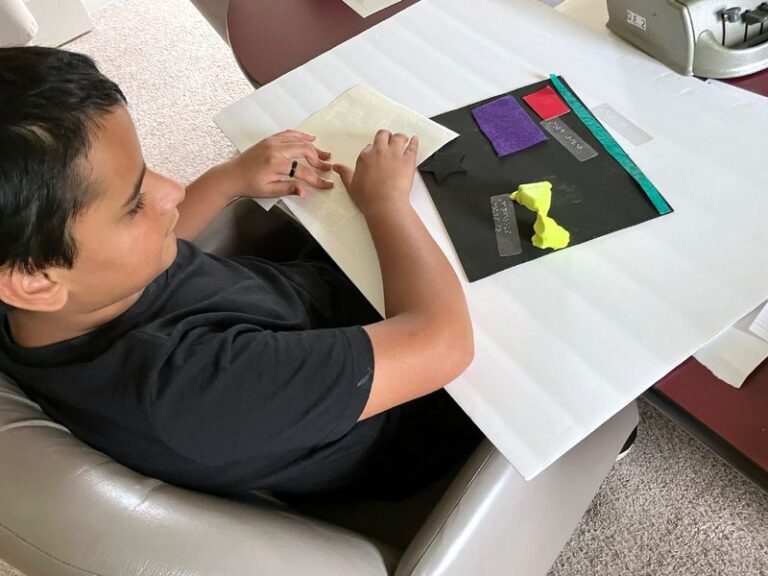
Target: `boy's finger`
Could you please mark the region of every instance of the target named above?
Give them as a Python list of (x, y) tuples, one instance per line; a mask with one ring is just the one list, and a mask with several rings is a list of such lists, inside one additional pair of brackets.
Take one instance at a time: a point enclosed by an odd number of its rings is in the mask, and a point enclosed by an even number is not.
[(349, 189), (352, 179), (354, 171), (350, 167), (340, 164), (333, 164), (333, 170), (339, 174), (345, 187)]
[(414, 135), (410, 140), (405, 150), (405, 154), (408, 155), (416, 156), (418, 152), (419, 145), (419, 141), (418, 136)]
[[(299, 142), (295, 141), (282, 143), (279, 150), (282, 155), (289, 159), (299, 158), (303, 158), (312, 166), (320, 170), (327, 171), (332, 168), (332, 164), (321, 158), (320, 151), (310, 144), (306, 142)], [(290, 165), (291, 160), (287, 161)]]
[(315, 168), (321, 171), (326, 172), (331, 170), (333, 166), (333, 163), (324, 160), (320, 158), (315, 159), (310, 157), (311, 158), (307, 158), (308, 163)]
[(399, 132), (392, 135), (390, 139), (390, 144), (395, 145), (399, 145), (401, 146), (400, 150), (403, 150), (409, 141), (409, 136)]
[(299, 164), (294, 171), (293, 178), (303, 181), (317, 188), (325, 189), (329, 189), (333, 187), (333, 182), (322, 178), (312, 169)]
[(379, 129), (375, 135), (373, 143), (374, 147), (386, 147), (389, 143), (391, 135), (390, 131), (383, 129)]
[(308, 141), (314, 141), (316, 138), (316, 136), (311, 134), (292, 129), (287, 130), (283, 131), (276, 134), (273, 136), (287, 136), (297, 138), (301, 140)]
[(327, 161), (331, 158), (331, 152), (325, 151), (313, 146), (318, 158), (318, 165), (314, 166), (326, 170), (330, 170), (332, 167), (332, 163)]
[(298, 196), (305, 199), (308, 195), (307, 190), (296, 181), (283, 181), (281, 182), (275, 182), (269, 186), (269, 196), (275, 198), (292, 195)]

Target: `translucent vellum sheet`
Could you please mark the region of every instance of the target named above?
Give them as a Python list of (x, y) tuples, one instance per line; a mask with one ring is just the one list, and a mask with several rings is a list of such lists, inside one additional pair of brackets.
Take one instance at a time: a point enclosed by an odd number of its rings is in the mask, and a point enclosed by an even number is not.
[[(418, 165), (458, 135), (407, 107), (397, 103), (365, 85), (355, 85), (298, 124), (296, 128), (317, 135), (316, 146), (333, 152), (332, 161), (354, 167), (361, 150), (372, 141), (377, 131), (382, 128), (419, 137), (420, 144), (417, 159)], [(385, 315), (383, 287), (378, 257), (365, 220), (349, 196), (339, 176), (334, 172), (323, 175), (334, 182), (333, 190), (319, 190), (310, 188), (309, 198), (285, 197), (283, 201), (381, 314)]]
[[(377, 131), (381, 129), (418, 136), (420, 142), (417, 163), (421, 163), (444, 145), (457, 137), (456, 133), (387, 98), (365, 85), (357, 85), (299, 124), (297, 129), (317, 136), (315, 146), (332, 152), (332, 161), (354, 167), (358, 156), (365, 146), (371, 143)], [(332, 190), (313, 190), (307, 199), (287, 198), (286, 202), (290, 207), (309, 212), (318, 223), (330, 230), (335, 230), (357, 214), (358, 210), (348, 194), (338, 174), (334, 172), (324, 175), (335, 183)]]

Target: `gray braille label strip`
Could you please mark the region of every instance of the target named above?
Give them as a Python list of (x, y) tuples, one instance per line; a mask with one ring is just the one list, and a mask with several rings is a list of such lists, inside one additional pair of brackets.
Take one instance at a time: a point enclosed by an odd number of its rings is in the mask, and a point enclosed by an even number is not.
[(517, 255), (522, 252), (522, 246), (515, 213), (515, 207), (514, 202), (510, 199), (508, 194), (501, 194), (490, 198), (491, 204), (491, 208), (495, 231), (498, 251), (500, 256), (504, 257)]
[(595, 157), (599, 154), (567, 125), (564, 120), (560, 118), (556, 118), (551, 120), (541, 122), (541, 126), (555, 138), (559, 142), (578, 160), (582, 162)]

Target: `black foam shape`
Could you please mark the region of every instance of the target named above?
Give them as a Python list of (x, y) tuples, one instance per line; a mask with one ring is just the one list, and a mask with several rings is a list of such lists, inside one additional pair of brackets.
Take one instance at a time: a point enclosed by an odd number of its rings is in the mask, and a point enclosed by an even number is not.
[(441, 184), (450, 176), (454, 174), (466, 173), (467, 169), (464, 167), (463, 162), (465, 155), (460, 152), (452, 150), (446, 150), (445, 148), (435, 153), (429, 160), (421, 165), (420, 170), (422, 173), (431, 173), (438, 184)]

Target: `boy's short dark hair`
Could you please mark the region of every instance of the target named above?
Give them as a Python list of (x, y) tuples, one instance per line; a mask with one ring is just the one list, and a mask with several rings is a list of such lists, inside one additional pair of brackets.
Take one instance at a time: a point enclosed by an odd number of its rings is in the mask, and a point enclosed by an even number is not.
[(81, 54), (51, 48), (25, 47), (21, 48), (0, 48), (0, 266), (34, 272), (53, 266), (72, 268), (78, 249), (70, 231), (72, 220), (87, 207), (95, 196), (82, 163), (90, 148), (90, 129), (99, 122), (99, 116), (119, 104), (126, 104), (126, 99), (119, 87), (100, 73), (91, 58)]

